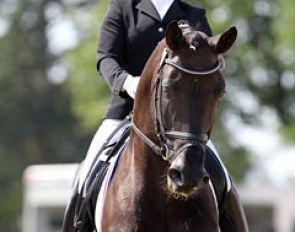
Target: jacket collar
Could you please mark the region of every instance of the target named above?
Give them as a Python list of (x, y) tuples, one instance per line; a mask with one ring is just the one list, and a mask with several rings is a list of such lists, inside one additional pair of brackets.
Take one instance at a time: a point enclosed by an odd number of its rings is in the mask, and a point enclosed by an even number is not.
[(174, 19), (177, 19), (182, 18), (180, 17), (184, 15), (184, 12), (180, 4), (179, 0), (174, 0), (170, 8), (167, 12), (165, 16), (162, 21), (156, 9), (153, 4), (150, 0), (142, 0), (137, 4), (136, 8), (141, 11), (158, 21), (164, 23), (166, 23)]
[(162, 21), (163, 21), (164, 24), (170, 22), (172, 20), (176, 20), (180, 19), (184, 17), (185, 13), (181, 5), (181, 2), (178, 0), (174, 0), (174, 1), (169, 9), (166, 14)]

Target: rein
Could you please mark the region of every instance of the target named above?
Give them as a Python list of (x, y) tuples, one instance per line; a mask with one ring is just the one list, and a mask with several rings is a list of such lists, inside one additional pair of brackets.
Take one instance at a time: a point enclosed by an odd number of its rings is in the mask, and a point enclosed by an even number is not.
[[(156, 133), (158, 138), (160, 142), (160, 146), (156, 144), (150, 139), (136, 126), (134, 121), (132, 119), (132, 126), (135, 132), (155, 153), (160, 156), (166, 161), (171, 162), (179, 154), (184, 150), (190, 147), (200, 147), (204, 152), (205, 148), (205, 145), (209, 139), (208, 134), (195, 134), (186, 132), (166, 130), (163, 123), (162, 116), (160, 112), (160, 102), (161, 96), (158, 96), (162, 93), (159, 90), (159, 85), (160, 87), (163, 79), (162, 70), (165, 64), (169, 65), (185, 73), (195, 75), (206, 75), (211, 74), (223, 68), (224, 64), (223, 58), (220, 56), (217, 61), (217, 62), (213, 68), (208, 70), (203, 71), (191, 70), (185, 68), (173, 62), (171, 59), (167, 58), (168, 52), (166, 48), (164, 48), (161, 59), (156, 81), (154, 87), (154, 104), (155, 108), (156, 128)], [(169, 139), (178, 139), (188, 141), (175, 151), (165, 142)]]

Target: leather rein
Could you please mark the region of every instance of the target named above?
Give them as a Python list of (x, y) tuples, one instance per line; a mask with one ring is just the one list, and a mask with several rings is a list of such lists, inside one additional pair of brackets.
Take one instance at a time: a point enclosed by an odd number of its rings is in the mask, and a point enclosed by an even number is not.
[[(160, 146), (156, 144), (143, 133), (135, 124), (132, 119), (132, 127), (134, 131), (155, 153), (160, 156), (166, 161), (171, 163), (174, 158), (179, 154), (186, 149), (190, 147), (200, 147), (205, 152), (205, 145), (209, 139), (209, 134), (195, 134), (186, 132), (165, 130), (161, 112), (160, 102), (162, 90), (161, 88), (163, 79), (162, 70), (165, 64), (169, 65), (185, 73), (195, 75), (206, 75), (211, 74), (223, 68), (224, 64), (223, 58), (220, 56), (217, 61), (213, 68), (204, 71), (192, 70), (187, 69), (175, 63), (170, 59), (168, 57), (168, 52), (166, 48), (164, 48), (161, 59), (159, 69), (157, 73), (156, 81), (154, 87), (154, 102), (156, 123), (156, 133), (158, 138), (160, 142)], [(178, 139), (187, 141), (186, 143), (176, 150), (174, 150), (165, 142), (169, 139)]]

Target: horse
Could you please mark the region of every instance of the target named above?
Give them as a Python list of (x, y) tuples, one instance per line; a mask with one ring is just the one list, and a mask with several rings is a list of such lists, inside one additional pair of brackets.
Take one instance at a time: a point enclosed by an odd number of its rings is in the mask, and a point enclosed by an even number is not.
[(167, 26), (165, 38), (158, 44), (148, 61), (142, 73), (134, 104), (132, 126), (129, 141), (121, 156), (111, 181), (105, 201), (102, 223), (102, 232), (125, 232), (129, 231), (152, 232), (176, 232), (187, 231), (216, 232), (220, 231), (218, 212), (213, 191), (210, 187), (210, 176), (204, 167), (205, 157), (205, 148), (213, 125), (217, 107), (222, 97), (225, 93), (225, 80), (220, 70), (224, 64), (221, 55), (229, 50), (235, 42), (237, 35), (237, 29), (233, 27), (218, 36), (208, 37), (204, 32), (193, 30), (191, 27), (172, 22)]
[[(205, 165), (207, 145), (214, 122), (218, 105), (225, 92), (225, 80), (220, 70), (224, 67), (223, 55), (234, 45), (237, 35), (237, 29), (233, 27), (218, 35), (210, 37), (204, 33), (193, 28), (186, 23), (173, 21), (167, 27), (165, 37), (157, 46), (148, 60), (142, 73), (135, 98), (129, 139), (120, 155), (106, 193), (101, 221), (101, 225), (96, 225), (97, 231), (108, 232), (204, 232), (235, 231), (242, 232), (247, 231), (243, 217), (239, 210), (235, 210), (237, 219), (244, 229), (228, 229), (220, 228), (220, 211), (212, 183), (212, 177)], [(235, 209), (239, 209), (239, 203), (232, 196), (230, 201), (235, 205)]]

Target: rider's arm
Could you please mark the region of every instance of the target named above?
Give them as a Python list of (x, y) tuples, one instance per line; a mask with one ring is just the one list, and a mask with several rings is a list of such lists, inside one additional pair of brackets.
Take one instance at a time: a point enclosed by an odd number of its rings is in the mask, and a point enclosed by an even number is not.
[(207, 19), (206, 14), (203, 15), (205, 16), (201, 18), (201, 26), (202, 24), (201, 28), (202, 26), (201, 30), (209, 36), (212, 36), (212, 31), (209, 24)]
[(122, 96), (128, 96), (124, 92), (122, 88), (125, 80), (127, 78), (128, 72), (122, 68), (123, 61), (125, 49), (125, 37), (126, 29), (124, 24), (122, 8), (118, 0), (111, 0), (108, 10), (101, 27), (97, 49), (97, 69), (101, 74), (103, 78), (107, 83), (112, 91)]

